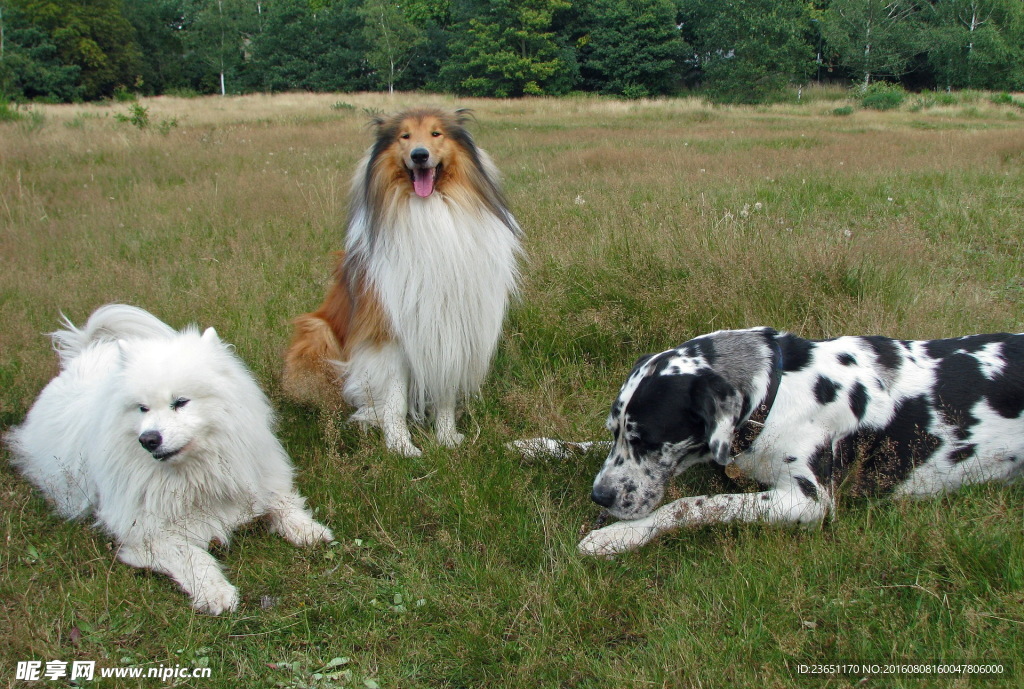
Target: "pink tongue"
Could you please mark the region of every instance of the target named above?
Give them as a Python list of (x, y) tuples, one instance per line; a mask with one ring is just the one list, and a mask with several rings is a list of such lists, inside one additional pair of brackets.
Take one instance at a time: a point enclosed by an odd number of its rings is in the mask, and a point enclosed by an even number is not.
[(426, 169), (416, 168), (414, 171), (414, 190), (417, 195), (423, 198), (429, 197), (433, 191), (434, 187), (435, 169), (433, 168)]

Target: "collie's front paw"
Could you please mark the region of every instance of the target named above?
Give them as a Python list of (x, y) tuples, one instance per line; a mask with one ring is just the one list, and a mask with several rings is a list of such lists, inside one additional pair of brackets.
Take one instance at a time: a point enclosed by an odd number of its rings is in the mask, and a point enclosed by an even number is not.
[(385, 442), (387, 449), (392, 452), (408, 457), (418, 457), (422, 456), (422, 451), (411, 442), (411, 437), (390, 438), (386, 437)]
[(438, 431), (437, 438), (439, 444), (448, 448), (453, 448), (462, 444), (465, 440), (465, 435), (458, 432), (452, 429), (453, 430)]

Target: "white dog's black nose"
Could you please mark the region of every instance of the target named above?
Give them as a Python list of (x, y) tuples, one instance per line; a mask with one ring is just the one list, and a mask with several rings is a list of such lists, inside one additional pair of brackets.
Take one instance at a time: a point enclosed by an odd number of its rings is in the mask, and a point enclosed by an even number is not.
[(594, 486), (591, 497), (594, 502), (603, 507), (610, 508), (615, 502), (617, 495), (617, 491), (614, 489), (601, 486)]
[(162, 435), (157, 431), (150, 430), (142, 433), (139, 437), (140, 444), (148, 451), (152, 453), (160, 447), (162, 443)]
[(410, 154), (410, 156), (413, 162), (418, 165), (423, 165), (427, 163), (429, 159), (430, 153), (426, 148), (420, 147), (413, 150)]

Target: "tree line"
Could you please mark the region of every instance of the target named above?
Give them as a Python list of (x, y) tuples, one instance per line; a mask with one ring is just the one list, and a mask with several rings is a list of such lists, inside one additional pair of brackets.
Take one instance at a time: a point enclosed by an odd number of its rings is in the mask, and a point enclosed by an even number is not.
[(0, 0), (0, 100), (76, 101), (109, 98), (123, 93), (144, 95), (308, 91), (425, 90), (489, 97), (565, 94), (580, 91), (634, 98), (674, 94), (696, 90), (720, 102), (765, 102), (779, 97), (791, 85), (816, 80), (841, 81), (867, 86), (876, 81), (897, 82), (908, 88), (1024, 90), (1024, 3), (1020, 0), (131, 0)]

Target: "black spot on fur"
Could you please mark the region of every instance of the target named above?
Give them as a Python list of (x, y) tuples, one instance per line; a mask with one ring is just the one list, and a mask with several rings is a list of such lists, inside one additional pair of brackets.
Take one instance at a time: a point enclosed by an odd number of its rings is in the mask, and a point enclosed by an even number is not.
[(768, 494), (764, 494), (760, 496), (760, 498), (762, 501), (766, 501), (770, 500), (770, 496)]
[(687, 357), (695, 359), (701, 358), (710, 366), (717, 360), (717, 356), (713, 338), (701, 336), (685, 343), (678, 348), (678, 352)]
[(836, 399), (838, 390), (841, 389), (841, 385), (830, 379), (823, 376), (818, 376), (814, 388), (815, 397), (819, 404), (823, 405), (831, 403)]
[(784, 371), (790, 372), (799, 371), (806, 367), (810, 363), (811, 357), (811, 353), (814, 347), (814, 343), (787, 333), (775, 339), (782, 352)]
[(881, 366), (887, 369), (892, 370), (898, 369), (902, 362), (902, 356), (896, 342), (888, 338), (877, 336), (867, 336), (860, 338), (865, 344), (875, 352), (877, 363)]
[(810, 480), (804, 477), (795, 477), (795, 480), (802, 493), (807, 497), (815, 501), (818, 501), (818, 492), (814, 483)]
[(848, 366), (856, 365), (857, 362), (855, 357), (848, 353), (842, 353), (837, 356), (837, 360), (841, 365)]
[(948, 458), (952, 463), (957, 464), (974, 456), (976, 447), (976, 444), (969, 444), (960, 447), (948, 454)]
[(863, 420), (870, 398), (864, 385), (858, 382), (851, 387), (849, 395), (849, 405), (851, 410), (858, 420), (858, 422)]
[(651, 377), (662, 376), (671, 367), (675, 366), (675, 361), (679, 355), (678, 350), (670, 350), (654, 356), (649, 359), (647, 376)]
[(877, 431), (863, 431), (853, 435), (844, 444), (844, 458), (848, 453), (849, 459), (844, 462), (843, 474), (848, 468), (844, 465), (856, 463), (858, 467), (856, 481), (850, 492), (857, 494), (885, 495), (907, 478), (913, 469), (924, 463), (932, 456), (943, 442), (929, 432), (934, 412), (926, 396), (919, 396), (904, 400), (898, 405), (888, 426)]
[(1002, 371), (990, 381), (985, 397), (994, 410), (1005, 418), (1019, 418), (1024, 411), (1024, 371), (1020, 364), (1024, 359), (1024, 335), (1015, 335), (1009, 337), (1004, 343), (1001, 349), (1002, 358), (1006, 363)]
[(924, 346), (925, 350), (930, 357), (938, 359), (944, 358), (961, 351), (969, 353), (977, 352), (989, 344), (1005, 341), (1009, 338), (1020, 337), (1004, 333), (974, 335), (963, 337), (933, 340), (926, 342)]
[(817, 448), (808, 460), (808, 465), (818, 482), (824, 485), (833, 483), (838, 477), (834, 476), (834, 459), (831, 446), (828, 445)]
[(979, 419), (973, 416), (972, 409), (982, 397), (989, 383), (983, 374), (979, 362), (974, 357), (964, 353), (955, 353), (940, 360), (936, 373), (936, 378), (933, 393), (939, 410), (946, 422), (955, 428), (957, 439), (966, 440), (970, 435), (970, 428), (978, 423)]

